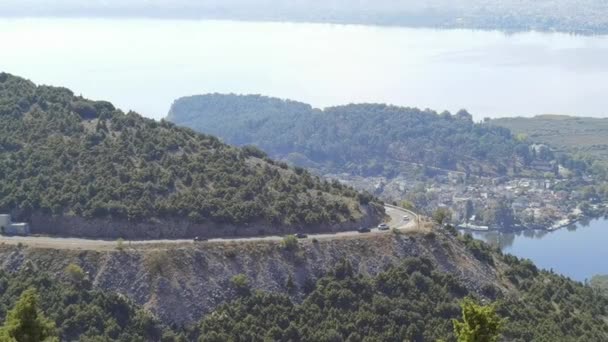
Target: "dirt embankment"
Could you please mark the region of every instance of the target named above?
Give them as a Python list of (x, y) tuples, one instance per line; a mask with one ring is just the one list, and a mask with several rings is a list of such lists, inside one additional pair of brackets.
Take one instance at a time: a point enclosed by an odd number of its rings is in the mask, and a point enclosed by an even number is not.
[(131, 249), (127, 246), (121, 251), (90, 251), (45, 249), (0, 245), (1, 267), (10, 271), (19, 269), (29, 260), (37, 268), (55, 273), (61, 277), (67, 264), (76, 263), (86, 270), (94, 286), (104, 289), (121, 293), (149, 309), (165, 322), (182, 324), (195, 322), (219, 305), (235, 297), (231, 281), (233, 275), (246, 274), (252, 288), (288, 294), (287, 280), (290, 276), (298, 289), (290, 295), (295, 300), (301, 299), (303, 289), (309, 284), (333, 269), (338, 262), (346, 258), (360, 273), (373, 275), (380, 272), (390, 265), (397, 264), (405, 257), (428, 257), (436, 263), (439, 269), (453, 274), (465, 281), (470, 290), (478, 292), (486, 283), (498, 284), (498, 276), (496, 270), (477, 260), (459, 243), (452, 237), (442, 232), (428, 234), (417, 233), (405, 234), (375, 234), (337, 239), (300, 241), (297, 249), (287, 250), (277, 241), (182, 244)]

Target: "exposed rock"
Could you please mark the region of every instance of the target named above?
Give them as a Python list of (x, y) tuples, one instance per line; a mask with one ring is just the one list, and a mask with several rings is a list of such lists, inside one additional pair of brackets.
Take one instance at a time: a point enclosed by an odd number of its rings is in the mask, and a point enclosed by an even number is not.
[(134, 222), (117, 219), (89, 219), (73, 216), (54, 216), (35, 212), (31, 217), (31, 231), (35, 234), (47, 234), (55, 236), (113, 239), (119, 238), (132, 239), (171, 239), (192, 238), (196, 236), (207, 238), (232, 237), (247, 237), (263, 235), (282, 235), (294, 233), (298, 231), (305, 231), (309, 233), (328, 233), (354, 230), (360, 226), (374, 226), (382, 221), (383, 215), (369, 206), (360, 206), (363, 211), (360, 219), (331, 225), (327, 224), (309, 225), (304, 227), (264, 224), (266, 223), (254, 223), (243, 225), (235, 225), (211, 223), (195, 223), (186, 219), (151, 219), (146, 221)]
[(440, 232), (429, 235), (372, 234), (346, 238), (316, 241), (302, 240), (296, 250), (284, 250), (279, 242), (202, 243), (177, 245), (164, 248), (159, 246), (119, 251), (85, 251), (20, 248), (4, 245), (0, 247), (0, 256), (3, 260), (2, 267), (10, 271), (23, 267), (29, 260), (40, 268), (53, 272), (62, 277), (65, 267), (71, 263), (76, 263), (89, 273), (90, 279), (96, 287), (121, 293), (149, 309), (165, 322), (181, 324), (198, 321), (202, 316), (236, 295), (231, 282), (232, 277), (239, 274), (246, 275), (252, 288), (278, 293), (288, 293), (287, 280), (291, 274), (296, 290), (289, 295), (296, 301), (301, 300), (303, 290), (307, 284), (328, 273), (343, 259), (348, 260), (357, 271), (363, 274), (374, 275), (407, 257), (427, 257), (435, 262), (439, 270), (451, 273), (464, 280), (471, 291), (479, 292), (483, 285), (499, 283), (496, 269), (475, 259), (456, 238)]

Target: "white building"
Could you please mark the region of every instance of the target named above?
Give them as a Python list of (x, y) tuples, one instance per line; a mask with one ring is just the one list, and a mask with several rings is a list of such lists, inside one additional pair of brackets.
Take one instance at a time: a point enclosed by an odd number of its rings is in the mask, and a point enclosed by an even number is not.
[(26, 223), (16, 223), (12, 222), (10, 215), (6, 214), (0, 214), (0, 234), (5, 235), (29, 235), (30, 233), (29, 225)]

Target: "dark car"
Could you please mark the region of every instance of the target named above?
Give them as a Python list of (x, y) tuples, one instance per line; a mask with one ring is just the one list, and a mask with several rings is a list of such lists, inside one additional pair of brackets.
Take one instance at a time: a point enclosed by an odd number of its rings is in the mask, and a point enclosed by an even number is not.
[(371, 231), (370, 228), (364, 227), (360, 227), (357, 231), (360, 233), (369, 233)]
[(308, 237), (306, 234), (302, 233), (296, 233), (294, 236), (299, 239), (304, 239)]
[(192, 239), (196, 242), (207, 241), (207, 239), (206, 238), (202, 238), (198, 236), (197, 236)]

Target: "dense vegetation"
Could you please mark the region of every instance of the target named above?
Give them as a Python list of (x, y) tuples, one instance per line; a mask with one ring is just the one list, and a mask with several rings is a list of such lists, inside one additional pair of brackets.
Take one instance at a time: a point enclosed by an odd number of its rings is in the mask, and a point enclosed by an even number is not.
[(573, 156), (570, 165), (572, 169), (578, 169), (585, 168), (594, 173), (608, 179), (608, 119), (564, 116), (560, 115), (541, 115), (530, 118), (519, 117), (515, 118), (503, 118), (491, 120), (491, 124), (507, 128), (515, 133), (524, 135), (531, 141), (549, 145), (558, 151), (565, 152)]
[(114, 218), (136, 220), (159, 218), (187, 218), (195, 222), (241, 223), (262, 221), (277, 224), (314, 224), (342, 222), (361, 218), (361, 203), (366, 204), (374, 199), (339, 184), (321, 181), (303, 169), (289, 169), (286, 164), (273, 162), (262, 152), (252, 147), (240, 149), (223, 144), (215, 137), (199, 134), (164, 121), (158, 122), (144, 118), (133, 112), (124, 114), (107, 102), (89, 100), (75, 96), (69, 89), (35, 85), (26, 80), (3, 73), (0, 77), (0, 192), (0, 212), (13, 212), (26, 221), (35, 211), (50, 215), (68, 215), (89, 218)]
[[(437, 270), (429, 260), (412, 257), (374, 277), (356, 274), (348, 263), (344, 262), (330, 275), (320, 280), (301, 304), (295, 304), (287, 296), (256, 291), (241, 291), (241, 298), (220, 308), (203, 319), (193, 336), (201, 335), (199, 341), (363, 341), (456, 341), (452, 321), (460, 317), (460, 302), (468, 296), (475, 296), (464, 285), (463, 281)], [(608, 339), (608, 327), (604, 321), (608, 313), (608, 299), (589, 287), (555, 274), (538, 270), (530, 261), (523, 261), (511, 256), (498, 254), (483, 244), (482, 249), (492, 257), (505, 264), (504, 276), (514, 289), (506, 295), (490, 284), (481, 290), (486, 298), (495, 300), (496, 311), (502, 322), (493, 319), (492, 324), (502, 326), (502, 336), (508, 341), (600, 341)], [(484, 301), (483, 297), (476, 296), (476, 301)]]
[(525, 167), (535, 159), (548, 160), (552, 158), (550, 151), (542, 156), (532, 155), (529, 145), (513, 137), (509, 130), (500, 127), (474, 123), (470, 114), (463, 110), (454, 114), (376, 104), (351, 105), (328, 108), (322, 111), (301, 103), (258, 96), (245, 96), (212, 94), (182, 98), (174, 102), (168, 117), (170, 121), (202, 132), (216, 135), (233, 144), (242, 145), (254, 144), (276, 158), (284, 158), (298, 165), (320, 169), (327, 172), (345, 172), (365, 176), (383, 175), (391, 176), (412, 163), (427, 165), (429, 173), (435, 168), (464, 171), (469, 173), (499, 175), (511, 173)]
[[(499, 341), (602, 341), (608, 339), (608, 298), (604, 292), (547, 271), (538, 270), (532, 262), (503, 254), (486, 244), (467, 236), (460, 236), (456, 239), (481, 262), (489, 265), (499, 273), (497, 283), (476, 283), (442, 271), (426, 257), (408, 258), (396, 265), (389, 265), (376, 276), (360, 275), (348, 261), (338, 262), (334, 270), (314, 283), (308, 281), (300, 289), (289, 275), (285, 287), (297, 302), (285, 294), (264, 292), (253, 289), (245, 275), (233, 276), (231, 283), (237, 298), (222, 305), (193, 326), (168, 328), (120, 295), (93, 289), (88, 275), (78, 265), (70, 264), (58, 281), (28, 260), (16, 273), (0, 272), (0, 321), (6, 322), (0, 329), (0, 340), (7, 333), (16, 334), (23, 332), (19, 320), (34, 320), (40, 332), (47, 336), (56, 336), (63, 341), (249, 341), (457, 341), (478, 341), (492, 340), (487, 338), (475, 339), (470, 336), (492, 336), (499, 331)], [(425, 238), (437, 239), (440, 244), (448, 243), (446, 234), (459, 235), (454, 231), (438, 232)], [(474, 330), (480, 324), (485, 330)]]
[(439, 0), (418, 1), (370, 0), (351, 1), (347, 0), (305, 1), (267, 0), (262, 4), (248, 0), (209, 0), (205, 1), (181, 0), (178, 7), (171, 0), (158, 0), (153, 2), (140, 0), (134, 0), (124, 3), (116, 0), (112, 1), (92, 0), (85, 3), (76, 1), (58, 0), (53, 2), (6, 0), (0, 3), (0, 16), (84, 16), (184, 18), (208, 18), (213, 19), (294, 21), (388, 25), (441, 28), (472, 28), (511, 31), (532, 30), (573, 32), (585, 34), (608, 33), (607, 6), (602, 0), (504, 0), (497, 2), (490, 2), (482, 0), (463, 0), (459, 1)]
[[(58, 341), (51, 338), (57, 337), (62, 341), (122, 341), (126, 342), (139, 341), (172, 341), (177, 336), (145, 311), (138, 308), (127, 299), (120, 295), (91, 289), (91, 283), (82, 269), (74, 264), (66, 270), (65, 281), (60, 281), (29, 263), (16, 273), (0, 272), (0, 317), (6, 318), (4, 325), (0, 330), (0, 341), (41, 341), (41, 336), (50, 337), (44, 341)], [(25, 338), (29, 333), (30, 339)]]

